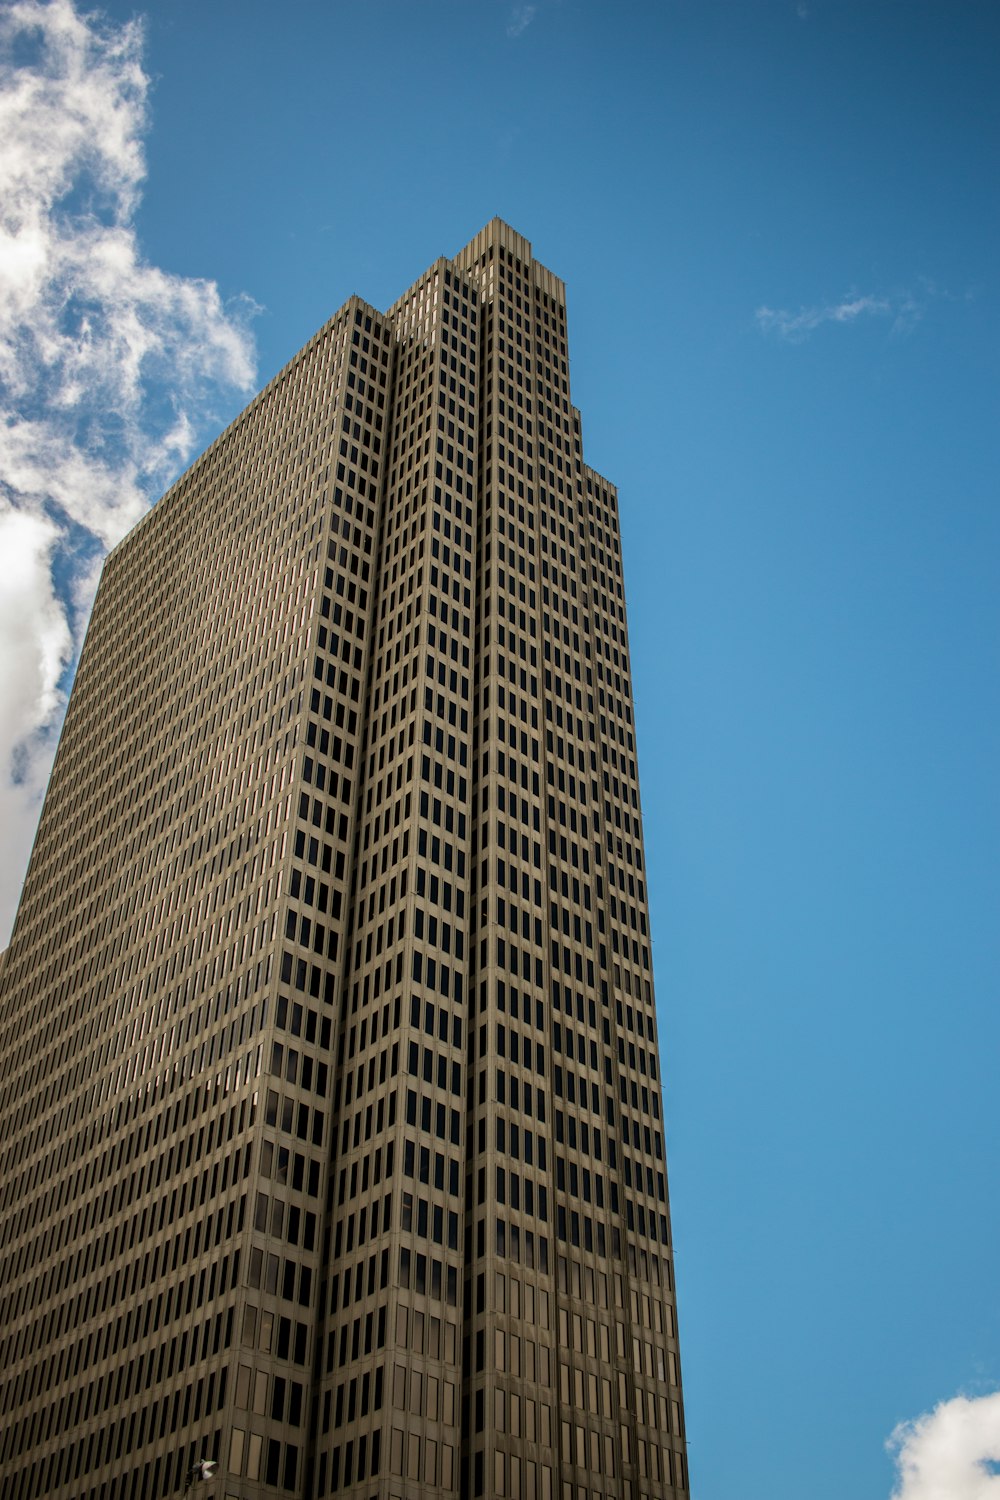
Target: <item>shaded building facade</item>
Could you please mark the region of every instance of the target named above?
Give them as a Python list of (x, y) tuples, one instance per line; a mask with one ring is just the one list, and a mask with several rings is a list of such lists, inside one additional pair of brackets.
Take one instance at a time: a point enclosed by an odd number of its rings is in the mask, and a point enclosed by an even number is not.
[(626, 621), (615, 488), (583, 463), (579, 414), (570, 403), (564, 286), (510, 227), (495, 219), (454, 260), (440, 259), (385, 314), (352, 297), (106, 559), (0, 987), (0, 1495), (111, 1500), (175, 1493), (196, 1460), (216, 1459), (218, 1496), (484, 1496), (564, 1500), (687, 1495), (671, 1242)]

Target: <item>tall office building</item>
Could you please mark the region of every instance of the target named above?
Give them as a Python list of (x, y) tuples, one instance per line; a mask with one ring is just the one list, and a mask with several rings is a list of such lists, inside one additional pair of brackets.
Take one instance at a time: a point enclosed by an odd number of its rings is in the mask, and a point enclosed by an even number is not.
[(144, 1500), (177, 1492), (197, 1460), (219, 1462), (197, 1491), (225, 1497), (509, 1497), (513, 1500), (644, 1500), (687, 1493), (657, 1044), (616, 492), (582, 461), (580, 420), (569, 395), (564, 289), (516, 232), (495, 219), (453, 260), (439, 259), (386, 314), (350, 299), (108, 557), (79, 667), (0, 990), (0, 1491), (5, 1500)]

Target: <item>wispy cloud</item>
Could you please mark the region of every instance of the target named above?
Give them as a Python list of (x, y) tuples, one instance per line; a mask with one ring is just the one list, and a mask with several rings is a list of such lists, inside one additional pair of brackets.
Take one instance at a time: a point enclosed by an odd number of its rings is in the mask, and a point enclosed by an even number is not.
[(938, 1405), (934, 1410), (896, 1428), (887, 1445), (897, 1464), (897, 1481), (892, 1500), (1000, 1500), (1000, 1475), (996, 1467), (1000, 1462), (1000, 1392), (972, 1398), (959, 1396)]
[(143, 260), (133, 223), (145, 170), (143, 148), (148, 80), (142, 64), (142, 30), (138, 22), (117, 26), (78, 12), (72, 0), (18, 0), (0, 7), (0, 347), (0, 752), (0, 821), (6, 846), (0, 868), (0, 943), (9, 929), (64, 706), (64, 687), (81, 637), (102, 558), (190, 456), (212, 394), (252, 387), (255, 372), (248, 303), (227, 309), (214, 282), (173, 275)]
[(538, 8), (532, 4), (516, 5), (512, 10), (506, 30), (508, 37), (515, 39), (522, 35), (525, 30), (529, 27), (535, 18)]
[(791, 341), (802, 340), (824, 323), (850, 324), (861, 317), (871, 316), (884, 317), (893, 313), (892, 302), (886, 297), (847, 295), (836, 303), (803, 307), (794, 311), (761, 306), (756, 310), (755, 319), (759, 328), (766, 333), (774, 333)]
[(802, 342), (824, 324), (849, 325), (864, 319), (888, 319), (891, 334), (903, 334), (911, 331), (919, 323), (932, 299), (959, 300), (928, 278), (920, 277), (913, 287), (877, 294), (862, 294), (852, 290), (835, 302), (813, 304), (795, 309), (775, 308), (764, 304), (755, 310), (755, 320), (760, 330), (791, 342)]

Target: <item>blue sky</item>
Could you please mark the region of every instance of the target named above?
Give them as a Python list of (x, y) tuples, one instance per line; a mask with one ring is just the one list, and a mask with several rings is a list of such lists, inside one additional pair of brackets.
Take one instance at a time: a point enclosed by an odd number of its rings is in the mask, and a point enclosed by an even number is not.
[[(669, 0), (611, 5), (578, 0), (331, 3), (159, 0), (131, 45), (148, 78), (144, 184), (123, 157), (115, 187), (141, 262), (168, 277), (180, 300), (158, 337), (176, 354), (151, 367), (130, 421), (162, 436), (165, 409), (182, 413), (196, 451), (246, 400), (251, 326), (262, 384), (353, 291), (384, 308), (438, 255), (454, 253), (495, 213), (510, 221), (568, 286), (572, 397), (582, 410), (587, 458), (620, 488), (668, 1119), (683, 1362), (694, 1500), (888, 1500), (896, 1477), (886, 1442), (895, 1427), (963, 1393), (981, 1414), (1000, 1385), (998, 1130), (998, 558), (998, 218), (1000, 9), (988, 0)], [(75, 555), (46, 540), (64, 513), (43, 497), (28, 504), (37, 558), (52, 563), (49, 626), (80, 632), (69, 598)], [(119, 518), (168, 480), (171, 458), (133, 462)], [(929, 1427), (905, 1500), (930, 1498), (936, 1428)], [(181, 337), (180, 291), (212, 281)], [(975, 1435), (966, 1467), (941, 1494), (973, 1496)], [(105, 40), (140, 11), (108, 4)], [(183, 354), (197, 347), (205, 365), (193, 386)], [(52, 662), (70, 658), (65, 635), (48, 637)], [(51, 703), (28, 726), (38, 740)]]

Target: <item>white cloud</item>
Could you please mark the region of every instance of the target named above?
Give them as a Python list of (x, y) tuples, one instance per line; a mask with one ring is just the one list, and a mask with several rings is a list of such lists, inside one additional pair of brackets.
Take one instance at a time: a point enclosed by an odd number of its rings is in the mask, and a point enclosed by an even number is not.
[(538, 8), (532, 4), (524, 4), (513, 7), (507, 27), (507, 36), (515, 40), (529, 27), (535, 18)]
[(0, 703), (0, 819), (5, 845), (0, 871), (0, 943), (9, 929), (62, 714), (68, 674), (80, 641), (102, 556), (138, 518), (191, 454), (212, 391), (253, 387), (254, 348), (247, 327), (250, 303), (227, 309), (214, 282), (173, 275), (143, 260), (133, 222), (145, 171), (143, 147), (149, 81), (142, 65), (142, 28), (134, 21), (120, 27), (78, 12), (72, 0), (19, 0), (0, 6), (0, 348)]
[[(866, 318), (890, 319), (889, 332), (894, 335), (911, 332), (920, 321), (933, 301), (955, 302), (959, 299), (927, 277), (920, 275), (912, 286), (877, 295), (852, 292), (846, 294), (837, 302), (810, 305), (793, 310), (760, 306), (755, 313), (756, 326), (765, 334), (773, 334), (790, 342), (802, 342), (823, 324), (849, 325)], [(974, 294), (969, 291), (963, 300), (971, 300)]]
[(755, 318), (759, 328), (765, 333), (773, 332), (790, 341), (801, 341), (823, 323), (851, 323), (863, 316), (889, 316), (895, 312), (893, 301), (885, 297), (851, 295), (844, 297), (837, 303), (801, 308), (794, 312), (762, 306), (756, 310)]
[(1000, 1500), (1000, 1392), (978, 1397), (957, 1397), (939, 1404), (933, 1411), (897, 1427), (886, 1445), (896, 1458), (898, 1477), (892, 1500)]

